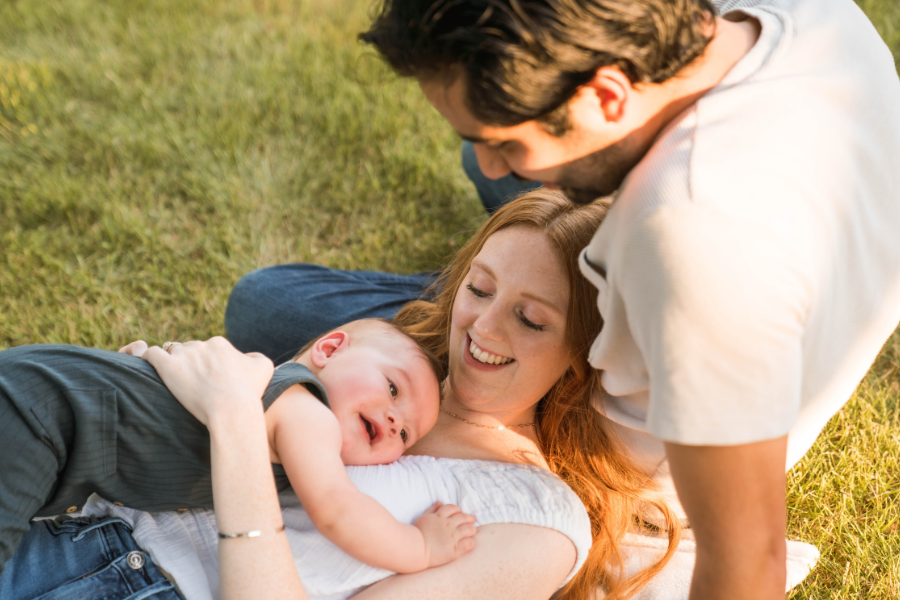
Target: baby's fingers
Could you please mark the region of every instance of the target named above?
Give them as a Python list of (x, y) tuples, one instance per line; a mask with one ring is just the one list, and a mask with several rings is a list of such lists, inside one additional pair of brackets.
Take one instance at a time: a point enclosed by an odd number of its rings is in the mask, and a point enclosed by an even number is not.
[(460, 540), (457, 545), (457, 550), (460, 555), (467, 553), (471, 551), (475, 548), (475, 541), (474, 537), (467, 537)]
[(458, 514), (463, 514), (458, 506), (451, 504), (445, 504), (441, 506), (434, 512), (440, 517), (445, 518), (449, 518), (454, 516)]
[(475, 525), (471, 523), (462, 523), (454, 529), (453, 537), (455, 544), (455, 556), (458, 557), (474, 549), (475, 545), (475, 536), (477, 531)]

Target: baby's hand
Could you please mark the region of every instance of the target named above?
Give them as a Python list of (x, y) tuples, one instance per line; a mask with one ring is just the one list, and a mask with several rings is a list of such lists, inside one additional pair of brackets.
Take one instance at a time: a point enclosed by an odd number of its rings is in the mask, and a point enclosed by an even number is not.
[(474, 548), (475, 544), (474, 538), (476, 531), (474, 524), (476, 518), (472, 515), (462, 513), (459, 507), (450, 504), (444, 505), (440, 502), (436, 503), (414, 522), (414, 526), (418, 528), (424, 537), (429, 568), (439, 566), (450, 562)]

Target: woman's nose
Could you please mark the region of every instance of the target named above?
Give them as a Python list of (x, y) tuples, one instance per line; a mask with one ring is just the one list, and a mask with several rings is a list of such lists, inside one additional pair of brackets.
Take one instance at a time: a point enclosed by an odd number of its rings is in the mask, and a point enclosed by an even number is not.
[(511, 169), (503, 156), (498, 150), (492, 149), (482, 143), (474, 143), (473, 146), (480, 169), (485, 176), (490, 179), (499, 179), (511, 173)]
[(475, 321), (473, 327), (475, 331), (482, 339), (499, 341), (503, 338), (502, 317), (503, 307), (494, 299), (478, 317)]

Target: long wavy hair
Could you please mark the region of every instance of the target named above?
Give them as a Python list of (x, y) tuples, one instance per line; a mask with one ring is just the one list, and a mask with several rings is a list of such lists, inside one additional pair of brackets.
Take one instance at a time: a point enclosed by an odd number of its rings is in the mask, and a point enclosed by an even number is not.
[[(593, 544), (586, 563), (563, 591), (564, 598), (588, 600), (596, 593), (598, 585), (604, 587), (608, 600), (628, 598), (642, 587), (665, 565), (674, 552), (680, 537), (680, 525), (665, 503), (650, 486), (649, 478), (639, 471), (619, 447), (603, 416), (593, 407), (592, 400), (600, 391), (600, 373), (588, 364), (589, 348), (603, 325), (596, 305), (597, 291), (578, 271), (578, 254), (589, 242), (607, 212), (607, 207), (599, 202), (580, 206), (569, 203), (559, 192), (539, 189), (524, 194), (499, 209), (460, 250), (432, 287), (431, 301), (421, 300), (408, 303), (393, 320), (421, 344), (432, 351), (444, 365), (448, 364), (450, 324), (455, 296), (469, 270), (471, 263), (489, 237), (499, 230), (516, 226), (530, 227), (544, 233), (558, 251), (566, 270), (570, 292), (565, 334), (571, 366), (539, 402), (536, 408), (536, 432), (541, 451), (551, 470), (573, 489), (585, 505), (591, 522)], [(655, 510), (664, 515), (669, 540), (668, 551), (658, 562), (630, 577), (624, 577), (619, 546), (625, 533), (644, 521), (642, 515)]]

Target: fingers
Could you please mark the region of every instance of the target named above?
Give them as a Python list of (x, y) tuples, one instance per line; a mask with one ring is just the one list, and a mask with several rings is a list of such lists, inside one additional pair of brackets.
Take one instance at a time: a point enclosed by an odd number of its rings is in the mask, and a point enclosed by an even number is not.
[(436, 502), (432, 504), (430, 508), (426, 510), (424, 514), (436, 514), (440, 508), (441, 508), (442, 504), (440, 501), (436, 501)]
[(148, 347), (148, 345), (145, 341), (141, 340), (137, 340), (119, 349), (118, 352), (134, 356), (139, 357), (145, 352)]
[(153, 346), (148, 348), (142, 353), (141, 358), (151, 364), (158, 371), (166, 364), (170, 363), (172, 358), (170, 354), (158, 346)]
[(458, 527), (467, 524), (474, 524), (476, 521), (476, 516), (465, 513), (460, 512), (449, 518), (450, 523)]
[[(461, 509), (457, 506), (452, 504), (444, 504), (438, 508), (435, 512), (438, 516), (444, 518), (448, 518), (461, 513)], [(435, 505), (441, 505), (438, 501)]]

